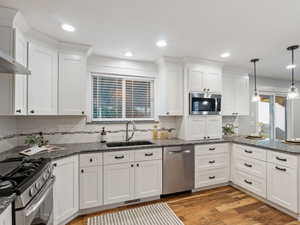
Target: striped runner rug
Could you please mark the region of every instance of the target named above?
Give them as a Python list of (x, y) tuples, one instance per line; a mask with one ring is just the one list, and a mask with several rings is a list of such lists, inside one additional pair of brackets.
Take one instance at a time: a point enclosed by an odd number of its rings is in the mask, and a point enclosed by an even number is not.
[(168, 203), (158, 203), (155, 204), (134, 208), (113, 213), (109, 213), (89, 218), (88, 220), (87, 225), (184, 225), (175, 214), (167, 204)]

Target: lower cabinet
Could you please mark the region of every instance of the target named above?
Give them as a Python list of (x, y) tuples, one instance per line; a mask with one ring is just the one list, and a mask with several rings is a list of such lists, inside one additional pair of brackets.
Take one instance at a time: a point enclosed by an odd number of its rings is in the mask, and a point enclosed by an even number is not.
[(80, 168), (80, 201), (80, 209), (84, 209), (89, 208), (100, 206), (103, 204), (103, 170), (102, 166), (93, 166), (91, 167), (86, 167)]
[(0, 215), (0, 225), (12, 225), (12, 207), (10, 204)]
[(268, 180), (267, 199), (279, 205), (296, 213), (298, 212), (298, 188), (297, 169), (291, 168), (286, 167), (270, 163), (268, 163)]
[(53, 162), (53, 169), (54, 167), (53, 173), (56, 179), (54, 186), (54, 225), (59, 224), (68, 219), (75, 213), (79, 210), (79, 203), (78, 198), (79, 194), (78, 190), (79, 185), (78, 180), (78, 155), (65, 158)]
[(134, 190), (134, 165), (129, 163), (123, 163), (121, 164), (109, 165), (105, 165), (104, 168), (104, 204), (109, 204), (127, 201), (133, 198)]

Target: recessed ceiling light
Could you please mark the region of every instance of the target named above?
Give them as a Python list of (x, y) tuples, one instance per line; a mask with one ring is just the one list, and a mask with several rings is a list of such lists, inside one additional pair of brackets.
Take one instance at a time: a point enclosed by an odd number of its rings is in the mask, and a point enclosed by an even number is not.
[(132, 52), (128, 51), (124, 54), (126, 57), (132, 57), (133, 56)]
[(162, 48), (167, 46), (167, 42), (164, 40), (160, 40), (156, 42), (157, 47), (158, 47)]
[(224, 52), (226, 53), (222, 53), (220, 56), (220, 57), (225, 58), (229, 57), (231, 54), (228, 52)]
[(287, 69), (289, 70), (292, 69), (296, 68), (296, 65), (294, 64), (289, 64), (291, 65), (287, 65), (286, 68)]
[(62, 26), (61, 26), (63, 30), (70, 32), (74, 32), (75, 31), (75, 27), (69, 24), (62, 24)]

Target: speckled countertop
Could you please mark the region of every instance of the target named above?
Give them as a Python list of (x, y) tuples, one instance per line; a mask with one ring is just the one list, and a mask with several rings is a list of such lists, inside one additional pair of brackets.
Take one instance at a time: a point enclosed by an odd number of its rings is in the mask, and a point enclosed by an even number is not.
[[(116, 151), (127, 150), (133, 150), (149, 148), (173, 146), (193, 144), (205, 144), (228, 143), (233, 143), (246, 145), (256, 147), (265, 148), (263, 149), (278, 151), (290, 154), (300, 154), (300, 145), (292, 144), (285, 144), (280, 141), (268, 140), (260, 140), (246, 139), (245, 137), (237, 136), (239, 137), (222, 138), (224, 139), (212, 140), (186, 141), (178, 139), (160, 140), (152, 140), (153, 145), (141, 146), (115, 147), (107, 147), (106, 144), (102, 144), (97, 142), (93, 143), (60, 144), (58, 145), (64, 149), (51, 152), (43, 152), (29, 157), (34, 158), (40, 157), (49, 158), (53, 160), (81, 153), (88, 153), (97, 151), (100, 152)], [(20, 146), (1, 153), (0, 154), (0, 161), (9, 158), (16, 157), (20, 157), (19, 152), (25, 149), (27, 147)], [(14, 196), (0, 198), (0, 213), (14, 200), (15, 196)]]

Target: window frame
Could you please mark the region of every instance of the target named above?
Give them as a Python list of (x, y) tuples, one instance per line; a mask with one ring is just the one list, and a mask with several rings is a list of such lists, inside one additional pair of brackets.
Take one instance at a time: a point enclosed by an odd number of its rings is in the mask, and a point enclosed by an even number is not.
[[(151, 121), (155, 121), (155, 89), (155, 79), (150, 77), (144, 77), (125, 75), (120, 74), (108, 73), (91, 72), (90, 75), (89, 87), (90, 91), (89, 105), (90, 111), (90, 122), (96, 122), (94, 123), (101, 122), (115, 122), (140, 121), (140, 122), (144, 121), (148, 122)], [(98, 76), (114, 78), (118, 78), (122, 79), (122, 118), (94, 118), (93, 115), (93, 107), (94, 97), (92, 93), (93, 93), (93, 78), (94, 76)], [(150, 118), (126, 118), (126, 80), (143, 81), (147, 81), (151, 82), (151, 96), (152, 100), (151, 102), (152, 108), (151, 106), (152, 111), (151, 114), (152, 114)]]

